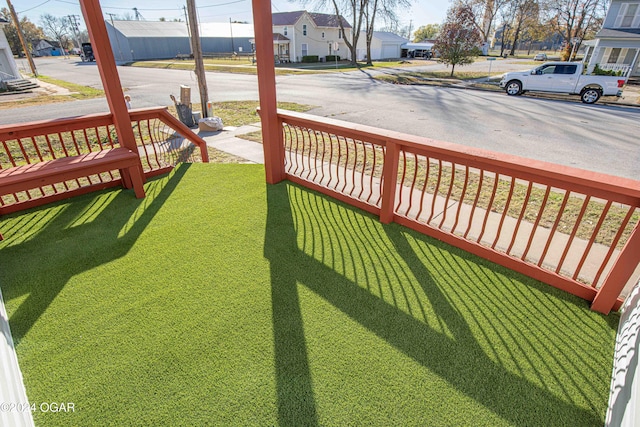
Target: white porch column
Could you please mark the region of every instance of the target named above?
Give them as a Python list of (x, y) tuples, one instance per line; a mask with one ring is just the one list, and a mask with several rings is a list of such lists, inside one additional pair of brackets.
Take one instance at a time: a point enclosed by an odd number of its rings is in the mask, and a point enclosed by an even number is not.
[(602, 48), (600, 46), (600, 40), (597, 40), (596, 44), (593, 49), (594, 49), (587, 67), (587, 74), (588, 74), (592, 73), (595, 67), (595, 65), (600, 63), (602, 59), (603, 52), (604, 52)]

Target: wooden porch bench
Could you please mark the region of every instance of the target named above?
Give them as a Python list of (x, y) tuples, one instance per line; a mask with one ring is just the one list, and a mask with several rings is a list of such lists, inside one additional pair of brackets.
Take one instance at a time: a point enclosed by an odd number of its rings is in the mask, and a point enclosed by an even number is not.
[[(125, 148), (114, 148), (76, 156), (62, 158), (0, 170), (0, 196), (33, 189), (91, 175), (98, 174), (113, 170), (119, 170), (123, 186), (128, 189), (133, 188), (137, 198), (145, 198), (145, 192), (143, 186), (143, 177), (138, 153)], [(4, 237), (0, 233), (0, 241)]]

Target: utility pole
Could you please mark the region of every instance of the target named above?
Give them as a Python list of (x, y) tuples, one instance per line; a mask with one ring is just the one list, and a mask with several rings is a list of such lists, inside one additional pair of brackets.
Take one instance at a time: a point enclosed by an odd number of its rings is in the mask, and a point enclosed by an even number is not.
[(31, 53), (28, 48), (22, 31), (18, 17), (12, 4), (10, 0), (7, 0), (7, 2), (14, 24), (16, 27), (17, 33), (22, 47), (26, 57), (27, 57), (31, 70), (35, 77), (38, 77), (37, 69), (31, 55)]
[(67, 16), (69, 24), (74, 35), (75, 40), (77, 44), (78, 49), (81, 50), (81, 42), (79, 36), (79, 24), (77, 20), (80, 17), (77, 15), (69, 15)]
[(412, 24), (412, 20), (411, 18), (409, 25), (408, 33), (408, 37), (407, 37), (411, 42), (412, 38), (411, 40)]
[[(187, 27), (189, 39), (191, 40), (192, 35), (191, 32), (188, 15), (187, 16), (187, 11), (186, 6), (183, 6), (184, 16), (185, 14), (185, 19)], [(194, 54), (193, 49), (191, 42), (189, 43), (190, 53), (192, 55)]]
[(189, 25), (191, 29), (191, 45), (193, 52), (195, 63), (195, 71), (198, 82), (201, 104), (202, 118), (208, 117), (207, 105), (208, 103), (208, 92), (202, 54), (202, 50), (197, 21), (197, 12), (195, 4), (195, 0), (186, 0), (189, 21)]
[(234, 42), (233, 35), (232, 20), (230, 16), (229, 20), (230, 26), (231, 44), (232, 52), (235, 52)]

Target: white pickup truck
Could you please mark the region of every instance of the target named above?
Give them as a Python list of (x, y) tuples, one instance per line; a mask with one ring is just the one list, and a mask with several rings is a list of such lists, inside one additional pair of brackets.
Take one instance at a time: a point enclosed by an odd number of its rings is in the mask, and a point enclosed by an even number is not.
[(519, 95), (527, 91), (536, 91), (562, 93), (579, 94), (583, 103), (593, 104), (602, 96), (621, 96), (623, 87), (626, 82), (626, 77), (593, 75), (583, 75), (584, 64), (575, 62), (549, 62), (530, 70), (519, 72), (510, 72), (503, 75), (500, 82), (500, 87), (505, 89), (507, 95)]

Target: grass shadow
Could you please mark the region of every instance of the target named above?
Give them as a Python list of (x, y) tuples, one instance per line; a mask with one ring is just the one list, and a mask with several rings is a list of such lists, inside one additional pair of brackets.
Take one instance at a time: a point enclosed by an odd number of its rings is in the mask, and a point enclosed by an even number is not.
[[(71, 277), (110, 262), (126, 254), (175, 188), (190, 165), (182, 164), (173, 171), (169, 178), (159, 178), (145, 183), (146, 197), (132, 204), (133, 192), (108, 190), (74, 198), (73, 202), (63, 201), (50, 205), (6, 216), (2, 221), (12, 223), (5, 232), (5, 240), (0, 243), (2, 254), (0, 261), (0, 280), (5, 300), (21, 299), (19, 307), (10, 315), (13, 339), (16, 347), (43, 314)], [(36, 264), (23, 262), (29, 258), (37, 258), (43, 261)], [(33, 279), (46, 277), (45, 283)], [(12, 233), (19, 229), (22, 233), (18, 236)], [(111, 193), (108, 199), (101, 197), (106, 193)], [(30, 270), (25, 270), (26, 265), (30, 266)]]
[[(602, 350), (594, 340), (612, 338), (617, 325), (617, 316), (606, 317), (590, 312), (584, 301), (395, 224), (381, 226), (374, 217), (290, 183), (267, 186), (268, 213), (264, 253), (270, 264), (279, 421), (281, 425), (319, 425), (316, 391), (312, 379), (298, 285), (303, 286), (369, 331), (507, 423), (518, 425), (602, 425), (606, 404), (612, 351)], [(327, 211), (326, 205), (338, 206)]]

